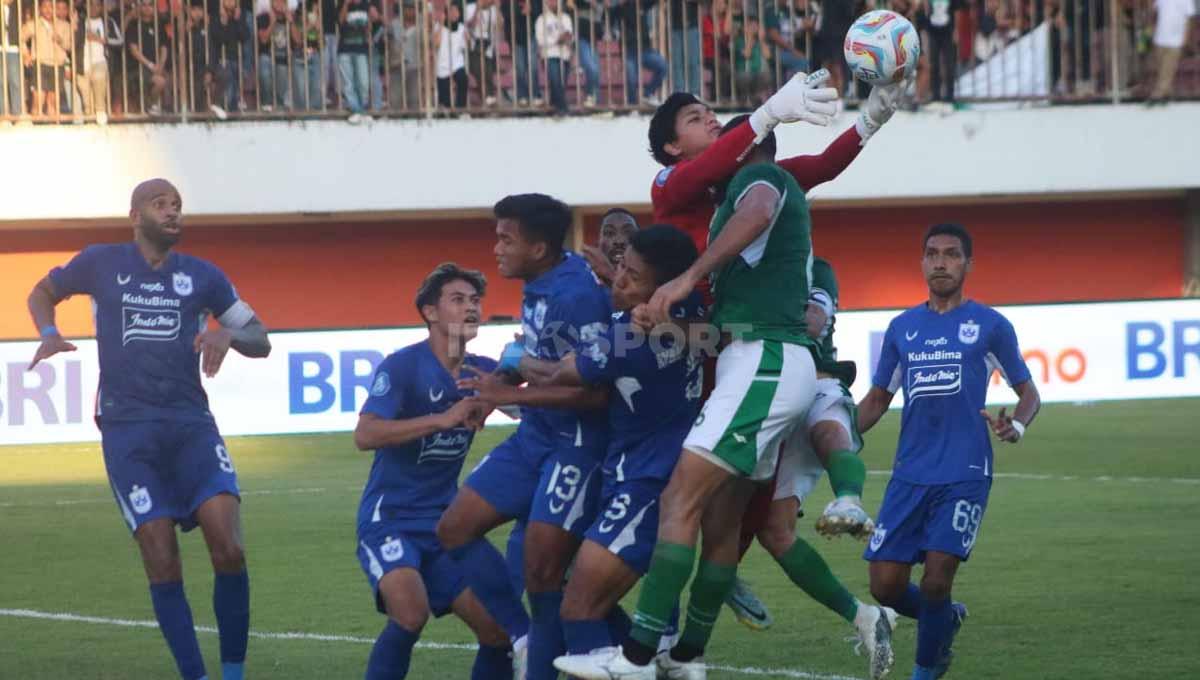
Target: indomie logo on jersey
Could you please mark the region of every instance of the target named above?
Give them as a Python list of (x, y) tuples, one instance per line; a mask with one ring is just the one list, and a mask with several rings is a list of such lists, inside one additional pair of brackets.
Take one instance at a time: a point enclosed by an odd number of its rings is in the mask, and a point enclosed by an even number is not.
[(418, 464), (428, 462), (456, 460), (465, 456), (470, 445), (472, 437), (470, 431), (464, 428), (440, 432), (423, 438), (421, 444), (421, 449), (417, 459)]
[(136, 340), (147, 341), (169, 341), (176, 340), (179, 336), (181, 324), (181, 318), (179, 310), (163, 309), (150, 309), (134, 307), (122, 307), (123, 323), (122, 346)]
[(926, 366), (912, 367), (908, 368), (908, 379), (906, 389), (906, 396), (910, 400), (931, 396), (944, 396), (958, 393), (961, 389), (962, 368), (960, 364), (943, 364)]

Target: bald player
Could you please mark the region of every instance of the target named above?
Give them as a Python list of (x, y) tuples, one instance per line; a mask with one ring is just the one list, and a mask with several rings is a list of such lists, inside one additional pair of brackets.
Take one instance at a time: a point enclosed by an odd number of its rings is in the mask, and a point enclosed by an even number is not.
[[(116, 502), (140, 550), (157, 621), (183, 680), (207, 678), (182, 581), (182, 566), (176, 526), (186, 532), (200, 526), (215, 570), (214, 607), (218, 627), (223, 680), (242, 680), (248, 639), (249, 594), (239, 518), (240, 498), (233, 462), (210, 411), (199, 373), (215, 377), (230, 347), (246, 357), (265, 358), (271, 350), (266, 329), (221, 271), (212, 263), (173, 251), (183, 234), (182, 201), (178, 190), (165, 179), (152, 179), (139, 184), (133, 191), (129, 214), (134, 236), (132, 243), (89, 245), (64, 266), (52, 269), (32, 290), (27, 302), (41, 341), (29, 368), (52, 356), (77, 349), (55, 327), (55, 306), (72, 295), (89, 295), (93, 300), (100, 368), (95, 418), (101, 432), (105, 465)], [(209, 329), (208, 317), (215, 317), (219, 325)]]

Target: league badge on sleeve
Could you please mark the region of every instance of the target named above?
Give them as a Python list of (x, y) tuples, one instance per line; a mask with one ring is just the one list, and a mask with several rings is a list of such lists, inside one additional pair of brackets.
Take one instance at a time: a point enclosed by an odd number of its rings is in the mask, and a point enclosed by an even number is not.
[(373, 384), (370, 392), (372, 396), (381, 397), (389, 393), (391, 387), (390, 383), (390, 379), (387, 373), (381, 370), (377, 375)]
[(193, 291), (193, 283), (192, 278), (188, 274), (181, 272), (175, 272), (173, 275), (173, 286), (175, 293), (181, 296), (185, 296), (190, 295)]
[(971, 320), (960, 324), (958, 337), (960, 342), (964, 344), (973, 344), (979, 339), (980, 329), (979, 325)]

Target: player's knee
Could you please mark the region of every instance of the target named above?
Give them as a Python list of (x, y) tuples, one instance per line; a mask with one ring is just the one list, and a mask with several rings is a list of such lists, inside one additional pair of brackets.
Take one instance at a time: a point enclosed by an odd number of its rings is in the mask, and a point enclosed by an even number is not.
[(438, 521), (435, 531), (440, 544), (446, 549), (449, 550), (460, 547), (468, 542), (463, 535), (462, 524), (453, 513), (446, 511)]
[(703, 505), (697, 501), (695, 496), (687, 493), (678, 485), (669, 485), (661, 495), (660, 526), (698, 526), (703, 516)]
[(934, 602), (938, 602), (949, 599), (952, 587), (952, 582), (948, 579), (940, 575), (926, 572), (922, 579), (920, 586), (921, 593), (924, 599)]
[(167, 556), (156, 558), (144, 556), (144, 565), (147, 576), (150, 583), (168, 583), (182, 581), (183, 573), (181, 560), (177, 557), (172, 558)]
[(428, 621), (429, 617), (429, 611), (418, 609), (411, 607), (394, 607), (389, 604), (388, 609), (388, 617), (399, 626), (412, 633), (420, 633)]
[(476, 632), (477, 639), (480, 644), (491, 647), (507, 647), (510, 643), (510, 638), (503, 628), (493, 620), (489, 620), (486, 624), (482, 626)]
[(870, 582), (870, 591), (873, 598), (879, 603), (885, 606), (896, 606), (902, 598), (905, 588), (904, 584), (891, 579), (883, 578), (872, 575)]
[(525, 571), (526, 589), (531, 592), (547, 592), (561, 589), (565, 575), (565, 563), (556, 555), (543, 554), (537, 555), (527, 553), (526, 558)]
[(790, 549), (795, 541), (795, 534), (794, 527), (775, 522), (768, 521), (767, 525), (758, 531), (757, 537), (760, 543), (774, 558), (778, 559)]
[(213, 546), (210, 557), (214, 570), (219, 573), (236, 573), (242, 571), (245, 567), (245, 556), (243, 546), (231, 541), (225, 544)]
[(813, 428), (810, 434), (812, 446), (823, 458), (834, 451), (850, 449), (851, 443), (844, 429), (836, 423), (828, 421), (822, 421)]

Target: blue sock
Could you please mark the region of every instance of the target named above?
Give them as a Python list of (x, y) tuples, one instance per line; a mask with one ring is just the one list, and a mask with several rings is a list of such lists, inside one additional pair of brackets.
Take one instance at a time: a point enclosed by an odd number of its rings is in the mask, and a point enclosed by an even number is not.
[(605, 620), (611, 640), (609, 644), (620, 643), (628, 636), (632, 627), (632, 621), (626, 612), (617, 604), (611, 610)]
[(927, 669), (935, 667), (941, 656), (954, 624), (954, 617), (951, 600), (947, 598), (935, 603), (923, 598), (920, 616), (918, 621), (916, 665)]
[(910, 582), (905, 592), (895, 604), (893, 608), (900, 615), (913, 619), (919, 619), (921, 610), (922, 600), (920, 590), (918, 586)]
[(173, 655), (179, 672), (184, 680), (196, 680), (204, 677), (206, 673), (194, 627), (191, 611), (185, 595), (182, 581), (150, 585), (151, 600), (160, 629)]
[(553, 666), (553, 660), (565, 652), (562, 621), (560, 616), (563, 594), (561, 590), (541, 593), (529, 593), (532, 616), (529, 641), (527, 680), (558, 680), (558, 672)]
[(366, 680), (402, 680), (408, 673), (413, 648), (420, 634), (408, 631), (390, 619), (378, 637), (369, 657), (366, 673)]
[(512, 589), (518, 600), (522, 599), (524, 592), (524, 549), (525, 523), (518, 519), (514, 524), (506, 546), (506, 554), (505, 558)]
[(471, 680), (513, 680), (513, 668), (509, 647), (493, 647), (480, 644), (477, 653), (472, 670)]
[(935, 680), (935, 675), (933, 669), (916, 665), (910, 680)]
[(614, 646), (614, 640), (623, 640), (623, 636), (615, 638), (611, 635), (611, 628), (609, 622), (605, 620), (580, 620), (576, 621), (563, 621), (563, 628), (567, 654), (586, 654), (596, 649)]
[(213, 606), (219, 633), (220, 655), (222, 666), (222, 680), (242, 680), (248, 641), (249, 621), (249, 584), (247, 571), (243, 570), (236, 574), (216, 574), (214, 583)]
[(448, 552), (453, 560), (464, 568), (469, 586), (488, 612), (504, 629), (513, 641), (529, 633), (530, 619), (517, 595), (513, 592), (508, 570), (504, 557), (486, 538), (481, 538)]

